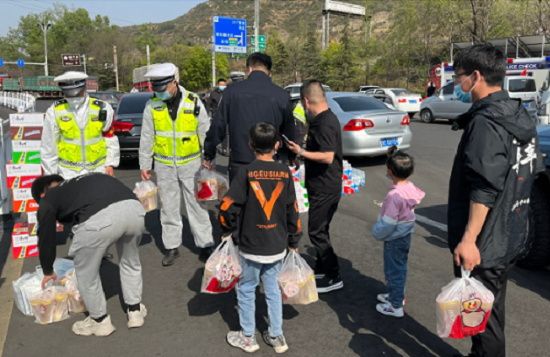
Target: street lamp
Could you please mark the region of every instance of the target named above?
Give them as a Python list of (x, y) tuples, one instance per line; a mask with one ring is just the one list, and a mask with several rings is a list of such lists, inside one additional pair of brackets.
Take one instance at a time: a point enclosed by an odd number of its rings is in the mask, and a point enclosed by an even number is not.
[(47, 21), (44, 17), (43, 21), (39, 25), (42, 31), (43, 31), (44, 47), (44, 70), (45, 76), (49, 76), (48, 63), (48, 59), (47, 38), (47, 32), (49, 28), (51, 28), (52, 25), (50, 21)]

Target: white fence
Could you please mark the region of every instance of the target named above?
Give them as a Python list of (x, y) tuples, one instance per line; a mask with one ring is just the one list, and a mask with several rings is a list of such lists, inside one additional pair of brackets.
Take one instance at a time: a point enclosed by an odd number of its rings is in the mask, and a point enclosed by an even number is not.
[(36, 98), (32, 95), (28, 93), (24, 92), (10, 92), (0, 91), (0, 106), (4, 106), (17, 111), (18, 112), (31, 112), (35, 110), (35, 106)]

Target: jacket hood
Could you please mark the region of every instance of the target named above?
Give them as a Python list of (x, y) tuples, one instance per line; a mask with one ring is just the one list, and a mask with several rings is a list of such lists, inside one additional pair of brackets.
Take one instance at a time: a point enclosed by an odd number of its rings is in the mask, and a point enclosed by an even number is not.
[(476, 116), (481, 115), (492, 121), (496, 124), (502, 127), (522, 144), (528, 142), (537, 135), (535, 121), (527, 112), (519, 99), (511, 99), (506, 91), (502, 90), (494, 93), (473, 104), (469, 111), (462, 115), (457, 119), (457, 123), (458, 128), (462, 129), (467, 125), (470, 120)]
[(425, 192), (419, 188), (409, 181), (409, 182), (402, 184), (392, 185), (392, 193), (399, 195), (407, 204), (409, 207), (413, 207), (419, 204), (425, 196)]

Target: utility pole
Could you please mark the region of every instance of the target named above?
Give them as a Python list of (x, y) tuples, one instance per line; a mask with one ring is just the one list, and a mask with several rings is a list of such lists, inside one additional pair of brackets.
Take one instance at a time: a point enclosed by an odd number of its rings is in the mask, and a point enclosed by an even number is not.
[(86, 55), (84, 54), (81, 55), (83, 62), (83, 69), (85, 74), (87, 74), (87, 68)]
[(149, 69), (150, 65), (150, 46), (148, 45), (146, 45), (146, 57), (147, 65), (147, 69)]
[(119, 91), (119, 83), (118, 64), (117, 49), (116, 45), (113, 45), (113, 62), (115, 75), (116, 87), (116, 91)]
[(44, 72), (45, 76), (49, 76), (48, 60), (48, 56), (47, 37), (47, 33), (48, 29), (52, 26), (51, 22), (47, 20), (46, 16), (44, 16), (41, 23), (40, 22), (39, 26), (43, 32), (44, 50)]
[(254, 26), (255, 46), (254, 51), (259, 53), (259, 36), (260, 16), (260, 0), (255, 0), (254, 7)]

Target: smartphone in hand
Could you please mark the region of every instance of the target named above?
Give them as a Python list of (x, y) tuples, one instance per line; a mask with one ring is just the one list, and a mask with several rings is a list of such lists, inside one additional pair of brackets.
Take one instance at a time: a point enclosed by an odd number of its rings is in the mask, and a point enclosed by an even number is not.
[(291, 141), (290, 140), (286, 135), (282, 134), (281, 135), (281, 136), (283, 140), (285, 143), (286, 144), (287, 144)]

